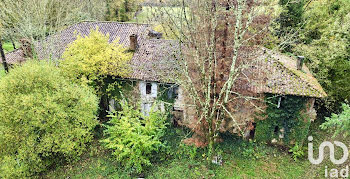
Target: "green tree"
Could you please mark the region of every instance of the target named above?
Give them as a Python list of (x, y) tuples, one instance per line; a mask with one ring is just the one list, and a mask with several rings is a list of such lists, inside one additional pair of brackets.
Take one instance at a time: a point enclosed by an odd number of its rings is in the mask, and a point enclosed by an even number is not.
[(100, 99), (100, 117), (101, 119), (105, 117), (108, 106), (108, 101), (109, 91), (115, 90), (109, 88), (113, 88), (118, 85), (109, 85), (116, 81), (110, 78), (119, 77), (127, 77), (130, 72), (129, 62), (132, 57), (132, 53), (129, 52), (128, 49), (119, 44), (117, 40), (109, 44), (109, 36), (101, 33), (97, 30), (91, 30), (90, 35), (85, 37), (78, 35), (77, 40), (68, 46), (62, 57), (64, 59), (59, 65), (66, 75), (72, 80), (78, 83), (86, 84), (94, 88), (96, 93)]
[(279, 3), (282, 8), (282, 12), (280, 14), (279, 18), (276, 19), (276, 22), (274, 28), (274, 32), (278, 37), (280, 40), (279, 44), (282, 51), (288, 52), (292, 52), (293, 47), (299, 40), (298, 36), (300, 29), (303, 25), (303, 14), (304, 10), (305, 0), (294, 0), (296, 1), (288, 0), (280, 0)]
[(309, 9), (305, 14), (307, 22), (305, 26), (301, 37), (305, 43), (304, 45), (300, 44), (295, 49), (298, 54), (302, 54), (308, 59), (308, 64), (312, 71), (327, 93), (329, 97), (323, 101), (323, 106), (329, 113), (334, 112), (339, 112), (341, 104), (346, 100), (350, 101), (350, 87), (348, 84), (350, 80), (350, 61), (349, 63), (350, 53), (350, 3), (346, 0), (318, 0), (309, 4)]
[(133, 107), (128, 105), (127, 101), (123, 100), (121, 103), (122, 110), (117, 112), (116, 115), (112, 115), (112, 119), (109, 121), (105, 131), (106, 138), (101, 141), (107, 149), (111, 149), (113, 154), (118, 162), (121, 162), (126, 168), (139, 173), (143, 171), (146, 167), (151, 165), (152, 154), (164, 146), (161, 140), (161, 138), (164, 134), (166, 126), (166, 115), (159, 112), (151, 112), (149, 116), (145, 116), (138, 110)]
[(103, 95), (103, 81), (108, 75), (122, 77), (127, 77), (130, 72), (129, 62), (132, 57), (132, 53), (128, 52), (128, 49), (119, 44), (117, 40), (109, 44), (109, 35), (105, 35), (98, 31), (98, 29), (91, 31), (90, 35), (85, 37), (78, 35), (77, 39), (73, 43), (68, 46), (62, 57), (64, 59), (59, 65), (68, 77), (73, 80), (80, 83), (88, 84), (94, 87), (98, 95)]
[(87, 143), (91, 141), (92, 137), (92, 131), (97, 124), (96, 115), (98, 106), (96, 97), (89, 88), (75, 84), (63, 77), (59, 68), (45, 62), (30, 61), (21, 66), (13, 68), (9, 74), (0, 79), (0, 178), (22, 178), (34, 176), (61, 160), (73, 160), (78, 158), (86, 148)]
[(107, 0), (107, 12), (106, 19), (111, 21), (115, 21), (115, 20), (124, 22), (126, 21), (130, 21), (134, 16), (136, 12), (140, 6), (140, 3), (144, 0)]
[(342, 109), (343, 111), (339, 114), (332, 114), (332, 116), (326, 118), (326, 122), (321, 125), (321, 128), (324, 129), (333, 129), (335, 128), (336, 130), (334, 134), (334, 136), (335, 136), (341, 133), (345, 135), (346, 136), (350, 134), (350, 107), (348, 104), (344, 104), (342, 105)]

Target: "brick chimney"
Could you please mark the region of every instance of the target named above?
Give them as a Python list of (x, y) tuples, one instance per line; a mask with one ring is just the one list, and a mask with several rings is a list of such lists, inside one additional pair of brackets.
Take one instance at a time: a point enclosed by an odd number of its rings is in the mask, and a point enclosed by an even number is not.
[(297, 59), (297, 70), (302, 70), (302, 69), (304, 62), (305, 57), (303, 56), (298, 56)]
[(20, 42), (21, 44), (21, 48), (23, 52), (24, 58), (33, 58), (32, 44), (31, 43), (28, 39), (21, 39)]
[(137, 34), (134, 34), (130, 35), (130, 50), (132, 51), (136, 51), (138, 46), (137, 38)]

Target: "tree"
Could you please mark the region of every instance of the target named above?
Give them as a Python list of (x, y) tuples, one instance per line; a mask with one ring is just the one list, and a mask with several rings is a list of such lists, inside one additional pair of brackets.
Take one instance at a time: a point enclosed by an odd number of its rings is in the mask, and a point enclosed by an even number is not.
[(333, 129), (335, 128), (336, 130), (334, 134), (334, 136), (335, 136), (341, 133), (346, 136), (349, 135), (350, 123), (350, 106), (347, 104), (343, 104), (342, 107), (342, 112), (339, 114), (332, 114), (332, 116), (331, 117), (327, 117), (325, 118), (326, 122), (321, 125), (321, 128), (324, 129)]
[(0, 25), (0, 56), (2, 60), (1, 62), (3, 65), (6, 72), (8, 72), (8, 67), (4, 51), (2, 43), (2, 37), (4, 34), (4, 30), (1, 24)]
[(0, 55), (2, 56), (0, 56), (2, 60), (1, 62), (3, 65), (6, 72), (8, 72), (8, 64), (7, 63), (5, 54), (3, 49), (2, 44), (1, 35), (0, 38)]
[(321, 111), (326, 115), (339, 112), (341, 104), (350, 99), (350, 87), (348, 83), (350, 80), (350, 65), (349, 61), (350, 53), (349, 49), (350, 47), (350, 4), (345, 0), (332, 0), (330, 1), (321, 0), (317, 1), (314, 1), (309, 4), (309, 9), (305, 13), (306, 24), (302, 33), (302, 39), (305, 43), (304, 45), (300, 44), (294, 50), (303, 55), (307, 58), (309, 66), (313, 73), (325, 90), (329, 97), (321, 102)]
[(116, 41), (109, 43), (109, 36), (101, 33), (97, 30), (92, 30), (89, 36), (84, 37), (79, 35), (75, 41), (68, 46), (62, 57), (64, 59), (60, 62), (59, 66), (70, 79), (78, 83), (86, 84), (92, 86), (95, 90), (96, 94), (100, 97), (102, 112), (109, 106), (106, 103), (108, 96), (107, 88), (109, 84), (105, 81), (110, 77), (127, 77), (130, 71), (129, 62), (133, 56), (129, 51)]
[(0, 24), (2, 24), (5, 29), (6, 34), (16, 39), (25, 38), (33, 41), (44, 38), (48, 35), (60, 30), (66, 26), (84, 20), (103, 20), (105, 15), (106, 9), (105, 1), (93, 0), (86, 1), (76, 0), (31, 0), (21, 1), (1, 0), (0, 7)]
[(28, 61), (24, 65), (13, 68), (11, 73), (0, 79), (0, 178), (20, 178), (31, 177), (45, 170), (50, 166), (62, 160), (74, 160), (78, 158), (86, 148), (87, 143), (92, 140), (92, 131), (97, 124), (96, 115), (98, 106), (96, 97), (90, 89), (84, 86), (78, 85), (73, 83), (63, 76), (61, 71), (56, 67), (43, 61), (39, 62), (35, 61)]
[(233, 131), (241, 135), (245, 129), (247, 121), (239, 121), (233, 114), (239, 108), (243, 101), (248, 101), (256, 99), (243, 92), (238, 90), (241, 82), (248, 80), (242, 72), (251, 64), (253, 63), (255, 58), (254, 53), (251, 53), (254, 45), (263, 44), (265, 33), (270, 21), (270, 15), (271, 9), (265, 8), (268, 3), (261, 1), (221, 0), (202, 0), (200, 1), (180, 1), (182, 13), (173, 16), (167, 8), (162, 9), (167, 16), (167, 23), (162, 24), (169, 27), (163, 29), (171, 29), (173, 33), (179, 41), (181, 45), (181, 60), (179, 60), (180, 66), (180, 76), (177, 82), (184, 90), (185, 96), (188, 96), (189, 108), (194, 111), (195, 115), (194, 123), (191, 128), (204, 139), (204, 144), (208, 145), (209, 157), (213, 154), (216, 140), (219, 136), (221, 125), (225, 119), (230, 119), (235, 126)]
[(106, 19), (110, 21), (115, 21), (115, 20), (124, 22), (126, 21), (130, 21), (134, 16), (140, 5), (143, 0), (107, 0), (107, 14)]
[(282, 12), (280, 14), (279, 18), (276, 19), (276, 22), (275, 33), (280, 40), (280, 44), (279, 45), (280, 49), (286, 52), (292, 52), (292, 48), (296, 43), (300, 43), (299, 36), (300, 29), (303, 27), (303, 16), (304, 10), (305, 0), (279, 0), (279, 4), (280, 4), (282, 8)]

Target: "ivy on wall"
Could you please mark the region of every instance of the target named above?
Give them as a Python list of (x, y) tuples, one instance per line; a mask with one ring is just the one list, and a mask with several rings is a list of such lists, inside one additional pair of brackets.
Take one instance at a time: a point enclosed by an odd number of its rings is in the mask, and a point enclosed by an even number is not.
[(282, 142), (284, 145), (289, 146), (295, 143), (302, 144), (308, 133), (311, 121), (307, 114), (302, 113), (302, 110), (306, 108), (307, 98), (298, 96), (293, 96), (289, 95), (285, 96), (277, 96), (270, 94), (265, 94), (265, 100), (267, 107), (265, 112), (260, 115), (265, 116), (265, 119), (257, 121), (256, 126), (255, 135), (255, 139), (260, 142), (265, 142), (269, 143), (275, 138), (278, 142)]

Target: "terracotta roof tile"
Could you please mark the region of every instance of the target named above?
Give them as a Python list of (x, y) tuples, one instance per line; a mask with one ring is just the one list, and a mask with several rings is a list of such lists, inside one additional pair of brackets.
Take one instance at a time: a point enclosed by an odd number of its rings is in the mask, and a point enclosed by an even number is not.
[[(127, 47), (129, 46), (130, 35), (137, 34), (139, 47), (135, 52), (131, 62), (131, 66), (133, 71), (129, 78), (133, 79), (174, 83), (174, 79), (178, 72), (178, 68), (179, 64), (176, 57), (178, 53), (179, 45), (177, 41), (158, 39), (149, 39), (147, 35), (151, 27), (146, 24), (120, 23), (115, 22), (84, 22), (71, 26), (57, 34), (50, 36), (44, 41), (35, 45), (38, 56), (41, 59), (50, 58), (59, 59), (64, 51), (68, 44), (72, 42), (76, 39), (77, 33), (84, 35), (88, 35), (92, 29), (98, 27), (100, 32), (110, 35), (110, 43), (119, 37), (120, 43)], [(305, 65), (302, 71), (296, 69), (296, 60), (288, 56), (262, 48), (256, 51), (257, 63), (252, 65), (246, 72), (251, 74), (252, 78), (249, 83), (242, 83), (241, 87), (256, 93), (271, 93), (287, 95), (295, 95), (317, 97), (323, 97), (327, 96), (318, 82), (312, 75)], [(8, 63), (12, 64), (25, 61), (21, 50), (16, 50), (6, 54)]]

